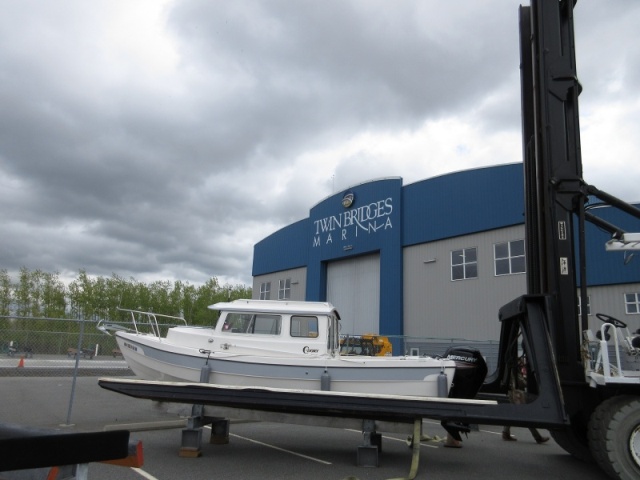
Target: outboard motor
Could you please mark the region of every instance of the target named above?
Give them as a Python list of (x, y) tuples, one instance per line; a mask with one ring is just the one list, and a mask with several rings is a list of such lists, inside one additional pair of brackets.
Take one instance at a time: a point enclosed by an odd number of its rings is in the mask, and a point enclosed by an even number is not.
[(479, 350), (466, 346), (454, 346), (447, 349), (443, 358), (455, 361), (456, 367), (452, 386), (449, 393), (449, 398), (457, 398), (470, 399), (475, 398), (486, 377), (488, 370), (487, 365)]
[[(453, 398), (470, 399), (475, 398), (486, 377), (488, 370), (487, 365), (479, 350), (466, 346), (454, 346), (447, 349), (443, 357), (446, 359), (455, 361), (456, 367), (452, 386), (449, 392), (449, 398)], [(468, 425), (444, 420), (441, 423), (443, 427), (453, 438), (459, 441), (461, 440), (460, 433), (467, 433), (471, 430)]]

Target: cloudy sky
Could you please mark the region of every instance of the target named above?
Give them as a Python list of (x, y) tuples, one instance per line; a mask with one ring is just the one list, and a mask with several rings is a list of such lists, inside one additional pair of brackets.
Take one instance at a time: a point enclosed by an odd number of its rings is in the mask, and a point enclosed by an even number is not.
[[(364, 181), (387, 176), (402, 176), (405, 184), (441, 174), (482, 166), (521, 161), (518, 6), (526, 0), (394, 0), (255, 0), (0, 0), (0, 268), (13, 273), (23, 266), (74, 278), (81, 268), (91, 275), (109, 276), (113, 273), (142, 281), (181, 280), (198, 285), (214, 275), (223, 283), (251, 284), (253, 245), (277, 229), (308, 216), (309, 209), (328, 195)], [(640, 201), (640, 4), (637, 0), (579, 1), (575, 13), (578, 71), (583, 88), (580, 103), (585, 180), (628, 201)]]

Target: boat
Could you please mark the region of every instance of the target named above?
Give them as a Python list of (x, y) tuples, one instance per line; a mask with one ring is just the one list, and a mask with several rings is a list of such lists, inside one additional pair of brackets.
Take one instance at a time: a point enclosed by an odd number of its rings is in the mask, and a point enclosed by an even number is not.
[[(279, 388), (298, 390), (319, 390), (361, 394), (387, 394), (424, 397), (448, 397), (456, 370), (456, 361), (449, 359), (424, 356), (340, 356), (340, 317), (335, 307), (327, 302), (258, 300), (243, 299), (213, 304), (210, 309), (220, 311), (215, 327), (188, 326), (182, 318), (124, 309), (130, 316), (130, 325), (99, 323), (98, 328), (114, 334), (120, 351), (131, 370), (141, 379), (170, 382), (200, 382), (231, 386)], [(165, 328), (162, 321), (182, 324)]]

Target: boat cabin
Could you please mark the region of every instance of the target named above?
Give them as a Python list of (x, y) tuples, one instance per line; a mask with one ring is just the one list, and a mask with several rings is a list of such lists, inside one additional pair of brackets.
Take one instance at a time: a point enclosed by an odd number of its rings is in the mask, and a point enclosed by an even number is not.
[(236, 353), (256, 354), (271, 351), (275, 354), (334, 355), (339, 354), (339, 314), (330, 303), (320, 302), (280, 301), (270, 300), (236, 300), (232, 302), (223, 302), (212, 305), (208, 308), (221, 311), (215, 330), (213, 351), (223, 350)]

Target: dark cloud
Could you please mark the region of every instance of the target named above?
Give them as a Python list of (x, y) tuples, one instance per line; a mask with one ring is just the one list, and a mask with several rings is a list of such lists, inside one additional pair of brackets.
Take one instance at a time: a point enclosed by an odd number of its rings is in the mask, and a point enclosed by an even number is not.
[[(520, 160), (519, 62), (516, 1), (461, 2), (360, 0), (319, 2), (282, 0), (217, 2), (189, 0), (135, 2), (65, 0), (57, 3), (0, 0), (0, 191), (0, 267), (13, 272), (23, 266), (74, 275), (81, 268), (94, 275), (133, 276), (142, 279), (178, 279), (199, 283), (214, 275), (225, 281), (250, 283), (252, 247), (260, 239), (287, 224), (305, 217), (310, 207), (339, 188), (384, 176), (402, 176), (408, 181), (480, 165)], [(585, 159), (596, 164), (602, 137), (615, 128), (602, 116), (625, 122), (629, 133), (617, 143), (631, 142), (638, 128), (639, 40), (637, 30), (640, 8), (634, 0), (578, 3), (576, 9), (579, 73), (584, 86), (585, 144), (591, 147)], [(626, 144), (620, 151), (619, 172), (591, 168), (606, 185), (632, 191), (640, 172), (627, 160), (637, 144)], [(609, 116), (617, 101), (627, 107)]]

